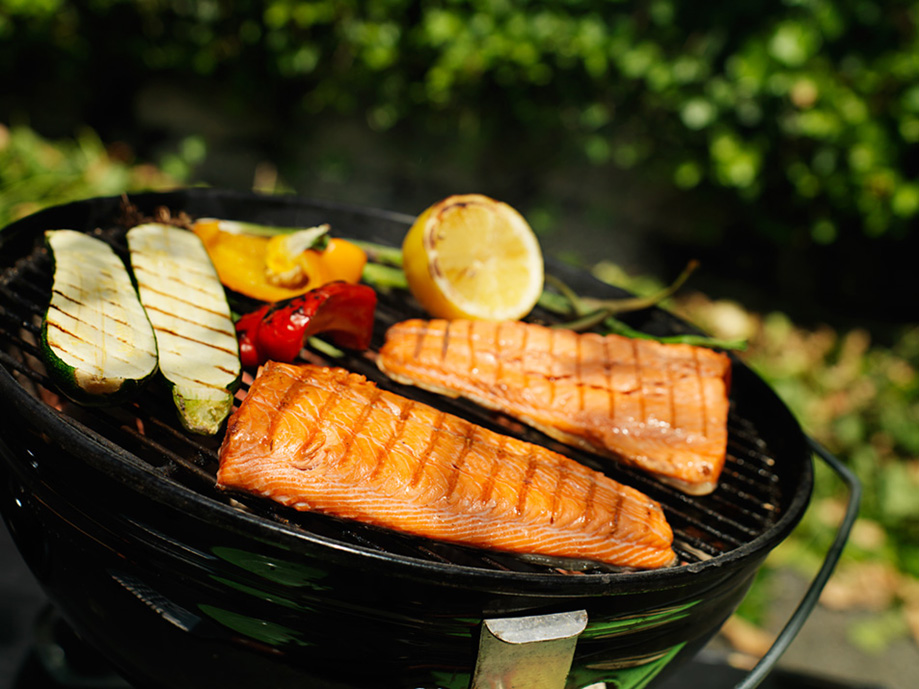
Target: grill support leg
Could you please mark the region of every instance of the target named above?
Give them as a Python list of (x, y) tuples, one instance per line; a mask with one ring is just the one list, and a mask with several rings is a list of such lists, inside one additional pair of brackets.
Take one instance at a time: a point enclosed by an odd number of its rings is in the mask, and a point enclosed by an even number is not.
[(470, 689), (564, 689), (578, 638), (587, 626), (587, 612), (581, 611), (523, 617), (500, 618), (483, 620), (476, 666)]

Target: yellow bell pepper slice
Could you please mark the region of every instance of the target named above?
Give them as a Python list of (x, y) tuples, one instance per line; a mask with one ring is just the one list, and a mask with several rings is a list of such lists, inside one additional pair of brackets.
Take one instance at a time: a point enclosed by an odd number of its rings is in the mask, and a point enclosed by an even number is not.
[(221, 229), (222, 220), (204, 219), (194, 223), (192, 229), (204, 244), (222, 282), (227, 288), (262, 301), (273, 302), (293, 297), (332, 281), (341, 280), (352, 283), (359, 282), (366, 260), (366, 253), (352, 242), (332, 237), (324, 249), (303, 249), (309, 232), (315, 240), (318, 228), (274, 235), (257, 234)]

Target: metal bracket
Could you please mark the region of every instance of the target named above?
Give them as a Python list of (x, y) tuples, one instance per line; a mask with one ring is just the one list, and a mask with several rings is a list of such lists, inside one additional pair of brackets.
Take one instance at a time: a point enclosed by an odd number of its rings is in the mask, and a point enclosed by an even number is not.
[(523, 617), (489, 619), (483, 620), (476, 666), (470, 689), (563, 689), (569, 672), (578, 638), (587, 626), (587, 612), (581, 611)]

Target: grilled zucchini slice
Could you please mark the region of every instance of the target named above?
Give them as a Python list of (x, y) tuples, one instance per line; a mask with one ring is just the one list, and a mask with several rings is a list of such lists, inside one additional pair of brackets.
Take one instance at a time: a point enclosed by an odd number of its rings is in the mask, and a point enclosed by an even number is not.
[(160, 223), (146, 223), (129, 229), (127, 236), (131, 262), (140, 298), (155, 332), (159, 354), (159, 370), (170, 386), (182, 425), (190, 431), (206, 435), (215, 435), (232, 409), (234, 392), (239, 383), (241, 370), (236, 333), (223, 287), (203, 245), (197, 236), (190, 231)]
[(43, 319), (41, 334), (41, 350), (51, 377), (64, 394), (80, 404), (100, 406), (122, 402), (138, 391), (156, 372), (158, 359), (155, 335), (122, 260), (106, 242), (84, 233), (68, 229), (46, 231), (45, 241), (52, 253), (54, 264), (51, 300)]

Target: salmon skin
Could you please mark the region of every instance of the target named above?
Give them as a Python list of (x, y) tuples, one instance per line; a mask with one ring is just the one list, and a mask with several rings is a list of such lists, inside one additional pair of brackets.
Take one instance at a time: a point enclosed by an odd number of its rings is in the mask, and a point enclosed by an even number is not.
[(673, 533), (658, 503), (638, 491), (548, 449), (491, 431), (459, 418), (380, 388), (363, 376), (338, 368), (268, 362), (260, 369), (246, 397), (231, 418), (219, 454), (218, 487), (257, 494), (298, 510), (319, 512), (446, 542), (515, 553), (601, 562), (621, 568), (651, 569), (674, 564)]
[(731, 363), (728, 355), (702, 347), (558, 329), (517, 321), (413, 320), (392, 325), (377, 359), (378, 367), (393, 380), (450, 396), (463, 396), (487, 408), (504, 412), (562, 442), (617, 459), (637, 467), (691, 495), (712, 493), (725, 463)]

